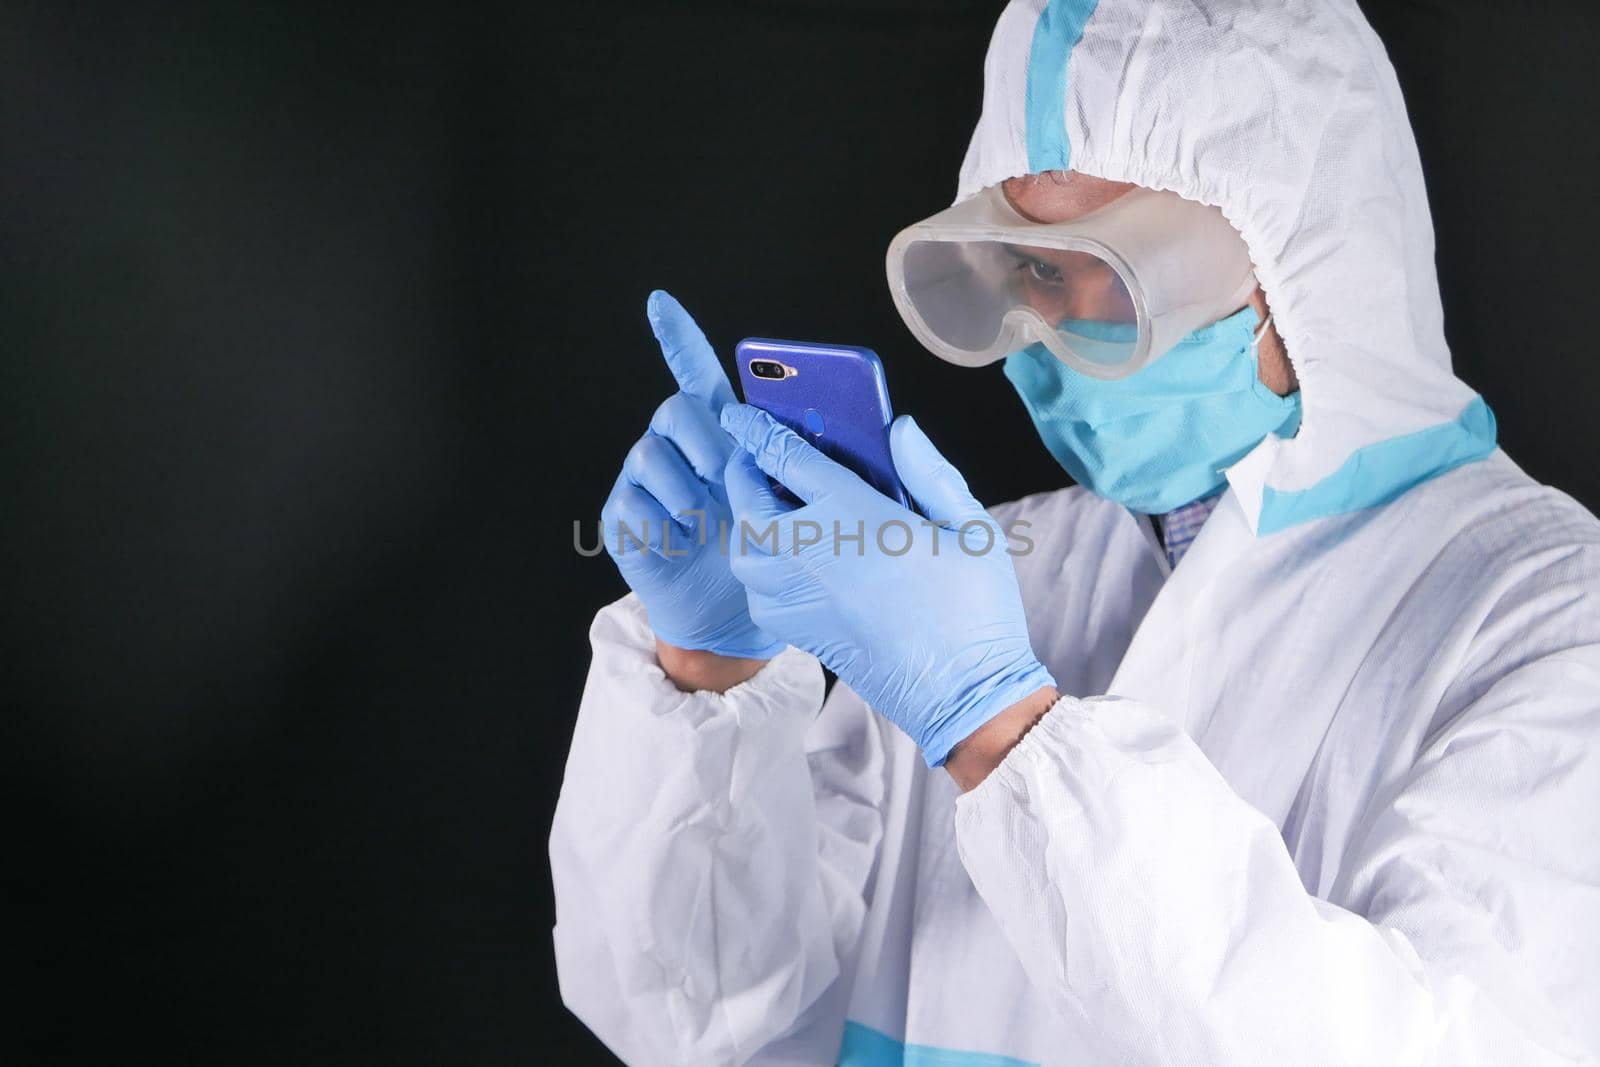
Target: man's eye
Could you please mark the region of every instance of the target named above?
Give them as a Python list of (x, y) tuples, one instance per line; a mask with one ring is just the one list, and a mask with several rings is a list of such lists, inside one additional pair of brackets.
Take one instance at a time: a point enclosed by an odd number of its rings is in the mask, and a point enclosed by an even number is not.
[(1034, 280), (1047, 284), (1058, 284), (1063, 280), (1059, 269), (1045, 262), (1030, 258), (1024, 265)]

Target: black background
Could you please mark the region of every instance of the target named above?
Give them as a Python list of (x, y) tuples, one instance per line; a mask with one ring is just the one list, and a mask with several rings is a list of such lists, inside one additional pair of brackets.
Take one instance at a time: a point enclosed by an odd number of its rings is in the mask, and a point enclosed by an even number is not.
[[(979, 104), (982, 57), (999, 3), (954, 0), (466, 5), (375, 10), (324, 3), (175, 6), (15, 4), (0, 7), (0, 402), (4, 402), (3, 593), (9, 918), (27, 947), (9, 954), (30, 991), (11, 1061), (83, 1061), (147, 1050), (179, 1062), (605, 1063), (606, 1053), (559, 1005), (548, 932), (553, 916), (544, 846), (587, 657), (587, 621), (623, 588), (608, 560), (573, 553), (573, 521), (592, 523), (627, 446), (671, 387), (642, 313), (651, 287), (678, 294), (724, 354), (750, 333), (869, 344), (883, 355), (898, 409), (914, 413), (989, 502), (1062, 484), (999, 373), (962, 373), (920, 353), (897, 320), (882, 280), (882, 251), (897, 228), (947, 204)], [(1406, 88), (1433, 199), (1449, 332), (1459, 371), (1496, 409), (1506, 449), (1528, 470), (1596, 506), (1595, 248), (1600, 25), (1592, 5), (1438, 0), (1370, 7)]]

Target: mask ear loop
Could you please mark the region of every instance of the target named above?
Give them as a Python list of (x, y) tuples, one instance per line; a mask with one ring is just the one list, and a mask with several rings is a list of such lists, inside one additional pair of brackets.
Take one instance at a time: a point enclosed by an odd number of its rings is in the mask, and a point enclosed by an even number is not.
[(1261, 339), (1273, 320), (1273, 315), (1270, 311), (1268, 316), (1257, 328), (1253, 334), (1251, 345), (1253, 347), (1258, 346)]

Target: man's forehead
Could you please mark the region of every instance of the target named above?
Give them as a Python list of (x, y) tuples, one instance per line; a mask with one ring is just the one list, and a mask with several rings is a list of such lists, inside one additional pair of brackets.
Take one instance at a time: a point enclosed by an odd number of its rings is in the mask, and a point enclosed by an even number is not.
[(1032, 221), (1050, 223), (1072, 221), (1114, 200), (1135, 187), (1132, 183), (1111, 181), (1072, 171), (1057, 170), (1011, 178), (1002, 183), (1004, 195), (1014, 208)]

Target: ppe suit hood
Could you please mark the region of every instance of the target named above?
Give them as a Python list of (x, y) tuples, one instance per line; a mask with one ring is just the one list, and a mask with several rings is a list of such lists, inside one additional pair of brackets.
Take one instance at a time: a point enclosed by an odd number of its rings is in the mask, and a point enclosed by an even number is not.
[(999, 18), (986, 58), (983, 109), (961, 170), (957, 202), (1010, 177), (1062, 168), (1166, 191), (1219, 207), (1243, 236), (1302, 387), (1302, 421), (1294, 438), (1270, 436), (1225, 473), (1254, 531), (1264, 534), (1319, 517), (1386, 503), (1423, 481), (1494, 451), (1495, 424), (1487, 405), (1451, 372), (1434, 263), (1434, 242), (1420, 162), (1396, 77), (1378, 38), (1350, 0), (1222, 0), (1200, 3), (1117, 0), (1013, 0)]

